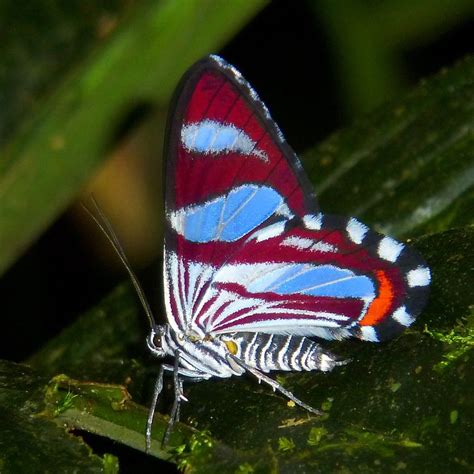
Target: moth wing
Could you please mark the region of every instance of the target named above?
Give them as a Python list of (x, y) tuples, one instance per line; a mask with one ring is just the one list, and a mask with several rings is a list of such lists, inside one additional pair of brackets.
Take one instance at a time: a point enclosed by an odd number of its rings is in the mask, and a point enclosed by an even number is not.
[(356, 337), (376, 341), (389, 338), (414, 321), (425, 303), (430, 279), (430, 272), (423, 260), (404, 244), (371, 231), (355, 219), (345, 219), (319, 214), (312, 190), (298, 160), (257, 95), (236, 70), (219, 58), (211, 56), (192, 67), (179, 86), (169, 125), (166, 174), (165, 297), (170, 324), (176, 329), (192, 328), (204, 334), (219, 334), (238, 331), (297, 334), (330, 338)]
[(168, 119), (167, 142), (165, 146), (165, 212), (166, 218), (165, 241), (165, 298), (170, 323), (177, 329), (186, 327), (190, 323), (189, 302), (193, 297), (192, 293), (205, 291), (209, 282), (210, 274), (223, 264), (243, 243), (252, 232), (272, 221), (284, 221), (318, 210), (315, 197), (299, 161), (253, 89), (234, 68), (216, 56), (210, 56), (192, 66), (178, 86)]

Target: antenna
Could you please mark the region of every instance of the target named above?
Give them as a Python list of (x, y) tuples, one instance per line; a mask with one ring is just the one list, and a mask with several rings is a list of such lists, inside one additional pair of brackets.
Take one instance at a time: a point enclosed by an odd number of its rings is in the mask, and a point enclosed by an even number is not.
[(84, 209), (95, 222), (98, 227), (106, 237), (124, 266), (128, 274), (143, 308), (149, 321), (151, 328), (155, 328), (156, 324), (154, 317), (142, 287), (128, 260), (121, 244), (109, 221), (103, 213), (93, 195), (90, 196), (90, 197), (95, 213), (90, 210), (84, 203), (80, 203)]

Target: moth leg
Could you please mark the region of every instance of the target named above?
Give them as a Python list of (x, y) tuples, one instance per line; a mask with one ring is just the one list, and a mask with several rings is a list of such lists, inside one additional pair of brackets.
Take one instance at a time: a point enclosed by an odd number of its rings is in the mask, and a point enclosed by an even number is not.
[(272, 387), (274, 391), (277, 390), (285, 396), (296, 404), (300, 406), (308, 411), (317, 415), (322, 415), (323, 413), (300, 400), (291, 392), (287, 390), (276, 381), (266, 375), (260, 371), (248, 365), (236, 357), (232, 354), (228, 354), (227, 356), (233, 362), (252, 374), (261, 382), (262, 381), (266, 383)]
[[(179, 377), (178, 381), (178, 385), (177, 390), (175, 389), (175, 401), (178, 396), (180, 401), (188, 401), (188, 399), (184, 396), (183, 387), (183, 379)], [(180, 418), (180, 410), (181, 404), (175, 402), (176, 406), (174, 417), (174, 423), (179, 422)], [(174, 406), (173, 404), (173, 408), (174, 410)], [(177, 392), (178, 395), (176, 395)]]
[(188, 401), (184, 395), (183, 390), (183, 381), (180, 377), (179, 365), (180, 357), (179, 350), (177, 350), (174, 355), (175, 358), (174, 363), (173, 371), (174, 393), (174, 401), (170, 415), (168, 425), (163, 438), (162, 445), (166, 445), (167, 444), (173, 428), (174, 424), (179, 421), (180, 409), (180, 405), (181, 401)]
[(149, 411), (146, 428), (146, 452), (148, 453), (151, 448), (151, 438), (152, 426), (158, 398), (163, 388), (163, 383), (164, 371), (172, 372), (173, 376), (175, 391), (175, 399), (166, 432), (162, 444), (166, 445), (173, 426), (176, 421), (179, 421), (180, 403), (181, 400), (187, 401), (183, 392), (183, 379), (178, 376), (186, 377), (186, 380), (194, 382), (205, 380), (210, 377), (202, 376), (200, 372), (177, 367), (179, 366), (179, 351), (176, 356), (174, 365), (165, 364), (161, 364), (158, 374), (154, 389), (152, 402)]
[(158, 375), (156, 381), (154, 389), (153, 394), (152, 402), (149, 410), (146, 427), (146, 453), (149, 453), (151, 446), (151, 434), (153, 421), (157, 403), (159, 395), (163, 388), (163, 378), (165, 367), (163, 363), (159, 369)]

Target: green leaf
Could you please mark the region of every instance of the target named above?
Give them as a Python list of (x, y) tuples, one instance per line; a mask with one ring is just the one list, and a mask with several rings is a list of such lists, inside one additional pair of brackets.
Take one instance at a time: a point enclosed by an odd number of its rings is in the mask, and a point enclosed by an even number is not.
[[(470, 394), (474, 381), (472, 331), (474, 324), (474, 303), (471, 288), (474, 277), (474, 225), (419, 238), (414, 243), (430, 264), (433, 274), (433, 289), (428, 307), (415, 325), (393, 342), (377, 345), (357, 341), (333, 344), (332, 350), (341, 356), (351, 358), (351, 363), (330, 373), (296, 373), (279, 375), (285, 387), (315, 407), (326, 412), (322, 417), (310, 415), (249, 377), (205, 381), (186, 385), (185, 392), (190, 401), (182, 407), (182, 423), (177, 424), (168, 446), (162, 449), (160, 442), (167, 425), (167, 416), (157, 414), (155, 418), (152, 454), (198, 472), (236, 471), (249, 469), (280, 472), (313, 470), (327, 472), (342, 468), (352, 472), (376, 472), (404, 467), (411, 472), (449, 472), (463, 466), (474, 466), (474, 457), (465, 440), (472, 432), (470, 421), (473, 410)], [(144, 449), (144, 430), (147, 408), (134, 404), (122, 386), (77, 381), (64, 377), (54, 379), (47, 402), (59, 422), (106, 436), (138, 449)], [(59, 348), (72, 344), (71, 353), (83, 344), (89, 348), (77, 354), (80, 361), (71, 361), (71, 372), (78, 372), (78, 364), (83, 363), (82, 378), (88, 379), (88, 370), (101, 380), (122, 381), (141, 400), (144, 384), (134, 381), (137, 376), (143, 378), (143, 360), (127, 364), (124, 357), (126, 346), (135, 345), (134, 337), (109, 355), (121, 361), (124, 372), (109, 369), (115, 365), (104, 361), (93, 366), (94, 353), (101, 350), (99, 336), (92, 336), (98, 342), (88, 343), (90, 335), (105, 332), (104, 341), (111, 337), (103, 325), (113, 328), (123, 326), (124, 311), (131, 320), (141, 317), (133, 310), (129, 286), (120, 288), (51, 343), (33, 360), (44, 370), (49, 360), (55, 369), (56, 359), (47, 355), (57, 353)], [(96, 330), (92, 329), (94, 315), (101, 314)], [(445, 249), (457, 249), (447, 259)], [(165, 403), (160, 409), (166, 414), (170, 408)], [(439, 366), (448, 359), (449, 367)], [(121, 300), (125, 310), (119, 311)]]
[[(17, 108), (12, 103), (0, 112), (0, 123), (15, 123), (15, 129), (8, 132), (9, 140), (1, 145), (0, 180), (0, 234), (2, 238), (0, 249), (0, 274), (4, 271), (27, 246), (69, 203), (104, 156), (113, 134), (128, 109), (135, 104), (146, 102), (165, 105), (178, 79), (192, 62), (224, 43), (264, 4), (262, 0), (235, 0), (231, 2), (215, 2), (211, 0), (161, 1), (132, 2), (130, 7), (113, 8), (109, 22), (116, 23), (115, 30), (104, 41), (98, 33), (94, 45), (89, 39), (83, 55), (77, 45), (65, 60), (61, 41), (68, 32), (78, 41), (91, 29), (90, 18), (103, 9), (90, 1), (88, 7), (81, 2), (35, 2), (37, 9), (49, 8), (56, 14), (37, 22), (48, 41), (44, 53), (52, 64), (39, 63), (38, 58), (22, 62), (9, 74), (9, 60), (23, 49), (22, 25), (29, 28), (32, 17), (27, 16), (16, 26), (17, 36), (10, 34), (8, 45), (11, 51), (0, 60), (0, 69), (6, 71), (0, 79), (0, 83), (10, 87), (4, 94), (16, 97), (16, 78), (32, 77), (37, 79), (31, 87), (30, 108), (23, 104)], [(12, 16), (18, 2), (9, 2), (2, 8)], [(51, 19), (59, 21), (48, 37)], [(35, 68), (41, 68), (40, 78), (34, 75)], [(57, 64), (65, 61), (67, 69)], [(59, 51), (54, 55), (54, 45)]]
[(43, 398), (47, 379), (25, 366), (5, 361), (0, 361), (0, 421), (2, 428), (0, 432), (0, 472), (22, 473), (49, 472), (71, 473), (78, 472), (91, 473), (118, 472), (116, 461), (109, 455), (103, 458), (93, 454), (88, 446), (78, 437), (70, 436), (65, 430), (42, 413), (45, 407)]
[(283, 452), (286, 451), (291, 451), (295, 449), (295, 444), (291, 438), (290, 439), (285, 437), (280, 437), (278, 440), (278, 449)]
[[(0, 401), (2, 405), (0, 445), (2, 449), (0, 460), (2, 472), (78, 472), (118, 472), (118, 463), (115, 457), (107, 453), (102, 459), (93, 454), (81, 438), (67, 434), (68, 429), (84, 430), (101, 435), (140, 450), (145, 448), (144, 430), (148, 413), (147, 409), (134, 403), (124, 386), (91, 382), (81, 382), (60, 374), (50, 381), (27, 367), (0, 360)], [(243, 472), (253, 472), (242, 468), (251, 463), (259, 472), (268, 472), (269, 456), (232, 449), (205, 433), (180, 423), (175, 426), (168, 445), (163, 446), (161, 442), (168, 423), (167, 418), (156, 413), (153, 434), (155, 440), (149, 454), (175, 462), (182, 468), (193, 469), (197, 472), (217, 473), (230, 467)]]

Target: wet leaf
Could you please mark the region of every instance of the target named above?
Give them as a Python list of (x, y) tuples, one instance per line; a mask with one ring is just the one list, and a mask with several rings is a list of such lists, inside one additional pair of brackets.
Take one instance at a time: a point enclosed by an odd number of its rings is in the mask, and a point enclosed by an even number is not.
[[(185, 385), (186, 396), (191, 400), (181, 408), (183, 424), (178, 424), (166, 450), (160, 449), (160, 441), (166, 428), (172, 393), (170, 380), (161, 401), (155, 421), (153, 454), (196, 472), (216, 472), (220, 469), (252, 469), (256, 472), (298, 472), (319, 471), (376, 472), (405, 468), (412, 472), (450, 472), (472, 467), (474, 463), (470, 445), (464, 440), (473, 433), (472, 423), (473, 403), (470, 394), (474, 378), (472, 363), (473, 352), (469, 334), (474, 323), (474, 301), (470, 290), (474, 275), (474, 227), (448, 231), (417, 239), (414, 243), (430, 264), (434, 276), (432, 294), (428, 307), (417, 323), (396, 340), (377, 345), (358, 341), (329, 344), (334, 352), (351, 359), (351, 363), (330, 373), (292, 373), (279, 376), (285, 387), (324, 413), (321, 417), (310, 415), (298, 407), (290, 406), (285, 398), (249, 377), (214, 380)], [(144, 429), (147, 410), (131, 401), (127, 392), (120, 386), (60, 379), (55, 386), (63, 401), (51, 404), (62, 408), (54, 411), (61, 421), (111, 438), (139, 449), (144, 449)], [(121, 314), (109, 310), (123, 300), (125, 308), (130, 302), (131, 292), (121, 288), (96, 309), (82, 318), (87, 319), (102, 309), (108, 313), (107, 324), (120, 326)], [(138, 400), (144, 395), (137, 392), (147, 384), (133, 384), (134, 375), (144, 373), (135, 367), (150, 364), (149, 360), (139, 360), (134, 364), (124, 364), (125, 371), (102, 374), (102, 380), (115, 377), (122, 382), (128, 369), (128, 387)], [(50, 343), (38, 360), (48, 360), (48, 352), (64, 345), (74, 335), (71, 328), (62, 334), (56, 344)], [(81, 331), (82, 324), (80, 320), (75, 326), (77, 332), (74, 343), (87, 342), (88, 331)], [(446, 259), (447, 248), (452, 256), (457, 248), (462, 258)], [(81, 354), (85, 362), (96, 350), (90, 345), (91, 355)], [(452, 293), (464, 294), (464, 298), (449, 298)], [(440, 369), (439, 364), (447, 360), (450, 366)], [(131, 310), (129, 318), (141, 317)], [(104, 361), (103, 368), (107, 372), (110, 368)], [(87, 374), (87, 365), (82, 372), (84, 378)], [(458, 344), (464, 349), (459, 355)]]
[(69, 473), (80, 472), (89, 473), (118, 472), (114, 458), (109, 455), (103, 459), (92, 453), (90, 449), (80, 438), (69, 435), (63, 427), (59, 426), (42, 413), (45, 408), (44, 397), (44, 390), (48, 379), (25, 366), (5, 361), (0, 361), (0, 421), (2, 428), (0, 432), (0, 472), (20, 472), (24, 473), (43, 472), (58, 472)]
[(474, 58), (468, 58), (450, 70), (444, 70), (432, 79), (423, 82), (403, 99), (384, 106), (352, 126), (338, 133), (305, 154), (305, 168), (313, 179), (322, 209), (326, 212), (344, 215), (352, 215), (386, 233), (396, 236), (410, 237), (473, 223), (474, 195), (474, 85), (471, 79), (474, 72)]

